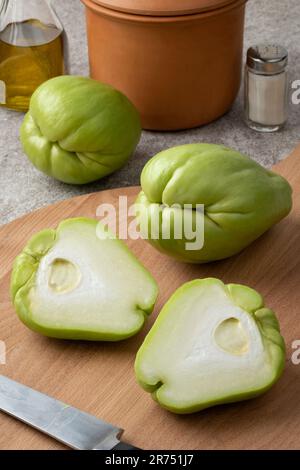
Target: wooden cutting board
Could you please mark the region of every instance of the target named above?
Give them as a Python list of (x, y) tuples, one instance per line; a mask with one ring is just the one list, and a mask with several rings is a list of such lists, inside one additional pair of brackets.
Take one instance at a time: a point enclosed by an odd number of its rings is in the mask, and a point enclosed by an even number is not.
[[(128, 242), (130, 247), (157, 279), (160, 287), (160, 294), (155, 310), (143, 331), (132, 339), (117, 343), (91, 343), (48, 339), (27, 329), (18, 319), (11, 304), (8, 293), (12, 261), (32, 234), (46, 227), (55, 227), (61, 219), (77, 216), (95, 217), (97, 205), (104, 202), (117, 204), (119, 195), (128, 195), (131, 202), (137, 193), (139, 188), (116, 189), (79, 197), (47, 207), (0, 228), (0, 339), (6, 341), (7, 355), (7, 364), (0, 366), (1, 373), (93, 414), (125, 429), (124, 439), (137, 446), (146, 449), (300, 449), (300, 366), (292, 363), (292, 342), (300, 339), (300, 147), (289, 157), (274, 168), (289, 180), (294, 190), (294, 208), (292, 214), (239, 255), (225, 261), (198, 266), (179, 263), (159, 253), (143, 241)], [(135, 353), (164, 303), (176, 288), (187, 281), (208, 276), (220, 277), (225, 283), (234, 282), (247, 284), (263, 294), (267, 304), (277, 312), (287, 344), (286, 369), (280, 381), (265, 395), (250, 401), (219, 407), (188, 416), (178, 416), (161, 409), (136, 383), (133, 371)], [(64, 446), (0, 412), (0, 449), (60, 449)]]

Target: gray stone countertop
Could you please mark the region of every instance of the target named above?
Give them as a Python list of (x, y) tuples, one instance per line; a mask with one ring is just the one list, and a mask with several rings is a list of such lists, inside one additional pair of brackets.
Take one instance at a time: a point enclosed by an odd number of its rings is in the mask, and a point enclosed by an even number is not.
[[(141, 141), (133, 158), (123, 169), (95, 183), (83, 186), (69, 186), (56, 181), (37, 171), (22, 153), (18, 133), (23, 115), (16, 112), (0, 109), (0, 224), (4, 224), (26, 213), (54, 202), (74, 196), (105, 189), (139, 184), (140, 172), (148, 159), (162, 149), (176, 145), (200, 141), (225, 144), (250, 155), (254, 159), (266, 166), (270, 166), (288, 154), (300, 141), (300, 105), (291, 105), (288, 125), (282, 132), (267, 135), (257, 133), (247, 128), (243, 121), (242, 88), (240, 95), (229, 113), (214, 123), (194, 130), (168, 133), (143, 132)], [(246, 18), (245, 49), (250, 45), (259, 42), (277, 42), (287, 47), (290, 55), (290, 80), (300, 79), (300, 0), (249, 0)], [(53, 0), (54, 5), (65, 27), (69, 38), (70, 50), (71, 74), (88, 75), (88, 61), (85, 26), (84, 9), (79, 0)]]

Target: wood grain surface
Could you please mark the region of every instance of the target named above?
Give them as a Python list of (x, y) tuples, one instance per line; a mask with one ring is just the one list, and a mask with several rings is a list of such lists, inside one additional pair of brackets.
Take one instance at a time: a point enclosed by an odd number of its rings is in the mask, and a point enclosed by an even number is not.
[[(55, 227), (61, 219), (77, 216), (95, 217), (97, 206), (104, 201), (117, 204), (119, 195), (127, 195), (133, 200), (139, 188), (117, 189), (74, 198), (39, 210), (0, 228), (0, 339), (6, 342), (7, 354), (6, 365), (0, 366), (0, 373), (82, 409), (125, 429), (124, 440), (144, 449), (300, 449), (300, 365), (292, 364), (292, 342), (300, 339), (300, 146), (292, 155), (274, 168), (288, 179), (294, 188), (294, 208), (290, 216), (275, 227), (239, 255), (227, 260), (200, 266), (179, 263), (157, 252), (144, 241), (127, 241), (130, 247), (152, 273), (159, 283), (160, 295), (154, 312), (142, 332), (132, 339), (117, 343), (92, 343), (49, 339), (29, 330), (18, 320), (9, 298), (9, 286), (12, 262), (32, 234), (46, 227)], [(193, 415), (183, 416), (174, 415), (162, 409), (136, 384), (133, 368), (136, 351), (164, 303), (177, 287), (189, 280), (208, 276), (220, 277), (225, 283), (232, 282), (243, 283), (252, 287), (264, 295), (266, 304), (276, 311), (280, 321), (287, 346), (286, 367), (282, 379), (266, 394), (250, 401), (209, 409)], [(60, 449), (64, 446), (0, 412), (0, 449)]]

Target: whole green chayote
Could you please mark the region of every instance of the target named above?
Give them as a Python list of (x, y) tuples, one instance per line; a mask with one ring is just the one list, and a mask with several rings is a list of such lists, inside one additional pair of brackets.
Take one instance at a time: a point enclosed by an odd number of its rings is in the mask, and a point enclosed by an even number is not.
[(41, 85), (34, 93), (31, 99), (30, 107), (21, 127), (21, 141), (24, 151), (35, 167), (48, 175), (66, 183), (77, 184), (84, 184), (101, 178), (115, 171), (125, 164), (133, 152), (140, 138), (141, 132), (141, 127), (139, 115), (132, 103), (120, 92), (110, 86), (85, 77), (73, 76), (61, 76), (49, 80)]
[[(147, 163), (142, 172), (141, 179), (142, 190), (136, 201), (138, 219), (144, 238), (148, 238), (151, 244), (163, 252), (184, 261), (196, 263), (203, 263), (223, 259), (238, 253), (290, 212), (292, 205), (292, 191), (288, 182), (282, 177), (263, 167), (245, 155), (221, 145), (205, 144), (200, 143), (179, 146), (160, 152)], [(191, 219), (193, 227), (197, 227), (196, 220), (202, 217), (204, 238), (203, 246), (198, 249), (187, 248), (189, 240), (184, 235), (180, 238), (174, 236), (175, 230), (175, 219), (170, 216), (170, 208), (176, 206), (175, 212), (180, 216), (185, 204), (190, 206), (184, 210), (186, 217)], [(166, 236), (163, 229), (170, 223), (170, 236)], [(197, 209), (198, 204), (204, 204), (204, 210), (200, 215)]]

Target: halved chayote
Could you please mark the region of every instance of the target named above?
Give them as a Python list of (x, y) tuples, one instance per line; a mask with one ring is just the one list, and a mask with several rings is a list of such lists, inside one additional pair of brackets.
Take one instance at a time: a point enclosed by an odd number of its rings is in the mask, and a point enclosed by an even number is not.
[(279, 324), (273, 311), (265, 307), (262, 297), (254, 290), (243, 285), (233, 284), (224, 285), (219, 279), (207, 278), (186, 283), (175, 292), (164, 306), (152, 328), (146, 337), (136, 356), (135, 369), (137, 380), (146, 391), (152, 393), (153, 398), (164, 408), (177, 413), (192, 413), (214, 405), (252, 398), (265, 392), (277, 381), (283, 371), (285, 360), (285, 346), (283, 338), (280, 333)]
[(123, 242), (112, 237), (97, 220), (85, 218), (63, 220), (55, 230), (44, 230), (32, 237), (15, 261), (11, 279), (11, 292), (14, 305), (21, 320), (30, 328), (45, 335), (58, 338), (115, 341), (132, 336), (142, 328), (147, 317), (153, 309), (158, 293), (157, 284), (151, 275), (135, 257)]

